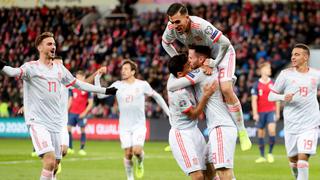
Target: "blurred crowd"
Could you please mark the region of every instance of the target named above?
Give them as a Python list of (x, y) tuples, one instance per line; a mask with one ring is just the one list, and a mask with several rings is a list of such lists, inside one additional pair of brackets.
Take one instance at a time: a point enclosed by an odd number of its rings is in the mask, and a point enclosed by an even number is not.
[[(11, 8), (11, 9), (0, 8), (0, 58), (6, 61), (9, 65), (17, 67), (28, 61), (38, 59), (34, 43), (36, 36), (45, 31), (50, 31), (54, 33), (57, 44), (57, 54), (63, 57), (65, 66), (73, 73), (77, 70), (85, 70), (88, 76), (102, 66), (107, 66), (108, 72), (102, 83), (105, 87), (120, 78), (120, 64), (123, 59), (129, 58), (137, 62), (140, 70), (138, 77), (149, 82), (154, 89), (166, 98), (166, 81), (168, 77), (168, 72), (166, 65), (169, 57), (161, 46), (161, 38), (167, 22), (166, 14), (158, 11), (150, 12), (129, 16), (98, 18), (87, 23), (83, 19), (90, 14), (99, 14), (94, 7), (82, 8), (52, 8), (43, 7), (30, 9)], [(271, 61), (274, 76), (290, 62), (291, 49), (295, 43), (299, 42), (307, 44), (314, 48), (320, 48), (320, 2), (312, 1), (298, 1), (285, 3), (278, 2), (253, 4), (249, 2), (241, 3), (230, 3), (202, 5), (187, 5), (190, 14), (202, 17), (210, 22), (224, 33), (231, 41), (236, 50), (237, 61), (236, 74), (238, 78), (235, 89), (243, 106), (246, 119), (250, 119), (250, 90), (257, 77), (257, 64), (266, 61)], [(0, 117), (16, 116), (22, 101), (22, 81), (0, 75)], [(91, 117), (118, 118), (117, 104), (112, 97), (106, 100), (95, 99), (95, 105), (91, 113)], [(146, 107), (147, 118), (160, 118), (164, 116), (160, 107), (151, 100), (147, 100)]]

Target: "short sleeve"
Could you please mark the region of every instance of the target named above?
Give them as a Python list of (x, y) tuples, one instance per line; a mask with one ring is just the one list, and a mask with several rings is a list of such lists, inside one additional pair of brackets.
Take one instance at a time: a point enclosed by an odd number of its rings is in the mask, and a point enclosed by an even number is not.
[(258, 95), (258, 81), (256, 81), (253, 85), (253, 87), (251, 89), (251, 95)]
[(19, 79), (28, 80), (29, 80), (31, 76), (30, 74), (30, 70), (31, 66), (30, 68), (30, 63), (26, 62), (28, 63), (25, 63), (21, 66), (19, 67), (20, 71), (20, 75), (18, 77)]
[(281, 72), (278, 76), (272, 88), (271, 89), (274, 93), (278, 93), (279, 94), (283, 93), (285, 86), (285, 73), (286, 72), (282, 71)]
[(223, 33), (212, 25), (212, 24), (205, 20), (204, 19), (202, 23), (201, 21), (201, 29), (203, 32), (204, 36), (205, 36), (212, 41), (213, 44), (217, 42), (221, 36), (222, 34)]

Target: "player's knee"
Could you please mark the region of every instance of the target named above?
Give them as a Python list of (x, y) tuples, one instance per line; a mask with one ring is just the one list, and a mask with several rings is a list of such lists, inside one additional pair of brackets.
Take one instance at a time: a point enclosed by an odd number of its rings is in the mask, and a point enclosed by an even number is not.
[(48, 158), (43, 158), (43, 162), (45, 167), (46, 167), (46, 169), (50, 170), (54, 170), (56, 165), (56, 161), (55, 158), (47, 157)]
[(232, 169), (224, 168), (220, 168), (222, 169), (217, 170), (217, 173), (220, 179), (221, 180), (231, 180), (233, 177), (232, 173)]

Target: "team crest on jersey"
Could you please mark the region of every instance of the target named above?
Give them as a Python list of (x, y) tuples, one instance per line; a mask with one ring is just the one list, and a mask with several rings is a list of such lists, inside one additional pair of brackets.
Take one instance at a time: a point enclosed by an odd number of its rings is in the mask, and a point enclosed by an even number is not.
[(179, 102), (179, 106), (182, 107), (186, 106), (187, 104), (188, 103), (184, 100), (182, 100)]

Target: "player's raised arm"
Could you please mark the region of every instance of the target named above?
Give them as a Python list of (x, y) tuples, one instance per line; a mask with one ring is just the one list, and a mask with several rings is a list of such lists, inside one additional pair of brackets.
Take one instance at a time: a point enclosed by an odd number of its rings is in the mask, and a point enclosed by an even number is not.
[[(100, 82), (101, 76), (102, 74), (101, 73), (97, 73), (94, 79), (94, 85), (100, 87), (101, 87), (101, 83)], [(98, 93), (97, 95), (98, 99), (103, 99), (108, 97), (109, 95), (108, 94), (104, 94)], [(113, 88), (115, 87), (111, 87), (109, 88)]]
[(2, 72), (6, 75), (10, 77), (20, 77), (21, 79), (21, 75), (22, 77), (24, 71), (23, 70), (22, 68), (23, 66), (19, 68), (15, 68), (5, 65), (7, 64), (3, 61), (0, 61), (0, 68)]
[(283, 91), (285, 86), (285, 81), (284, 72), (282, 71), (277, 78), (273, 87), (272, 87), (270, 92), (268, 96), (268, 100), (271, 101), (285, 101), (285, 94), (282, 94)]

